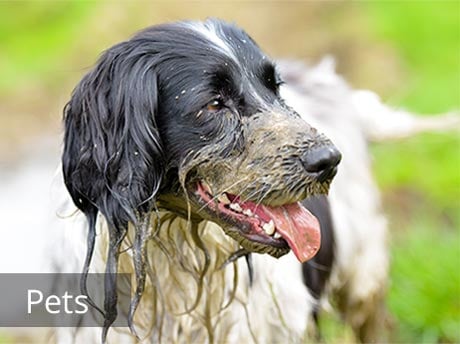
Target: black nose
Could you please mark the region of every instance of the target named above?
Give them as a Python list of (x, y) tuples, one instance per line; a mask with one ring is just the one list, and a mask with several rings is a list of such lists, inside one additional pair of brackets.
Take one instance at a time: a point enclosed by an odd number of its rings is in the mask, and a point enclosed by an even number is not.
[(301, 158), (302, 163), (306, 171), (314, 175), (319, 182), (323, 182), (334, 177), (337, 172), (337, 166), (341, 159), (341, 154), (334, 146), (328, 145), (308, 150)]

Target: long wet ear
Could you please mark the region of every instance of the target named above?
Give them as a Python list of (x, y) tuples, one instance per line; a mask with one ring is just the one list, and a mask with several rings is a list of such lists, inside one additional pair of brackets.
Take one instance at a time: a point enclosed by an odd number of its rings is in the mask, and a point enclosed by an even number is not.
[[(85, 76), (74, 91), (71, 98), (64, 111), (65, 135), (62, 161), (65, 184), (76, 206), (87, 216), (89, 224), (87, 259), (83, 273), (87, 275), (95, 240), (95, 225), (97, 213), (101, 212), (106, 219), (109, 227), (110, 238), (106, 272), (113, 273), (117, 271), (119, 248), (127, 230), (128, 222), (140, 227), (146, 216), (152, 209), (164, 172), (164, 162), (161, 142), (155, 119), (158, 108), (158, 97), (157, 80), (155, 72), (155, 56), (141, 48), (135, 42), (129, 41), (118, 44), (103, 54), (94, 69)], [(116, 290), (116, 280), (108, 273), (106, 280), (105, 316), (106, 322), (104, 327), (108, 328), (116, 317)], [(86, 291), (85, 276), (82, 282), (82, 289)]]

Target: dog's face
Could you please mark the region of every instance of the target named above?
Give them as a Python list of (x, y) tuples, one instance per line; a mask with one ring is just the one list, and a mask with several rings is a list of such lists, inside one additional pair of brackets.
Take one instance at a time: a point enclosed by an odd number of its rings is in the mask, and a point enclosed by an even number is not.
[(279, 96), (280, 78), (273, 63), (261, 51), (252, 39), (237, 27), (216, 20), (209, 20), (203, 23), (187, 22), (153, 27), (110, 49), (102, 56), (96, 68), (85, 77), (77, 88), (66, 110), (66, 127), (63, 163), (66, 184), (77, 206), (87, 214), (101, 211), (115, 229), (139, 220), (142, 214), (149, 213), (157, 206), (191, 217), (193, 221), (209, 220), (217, 223), (247, 250), (279, 256), (286, 254), (291, 248), (301, 262), (310, 259), (320, 247), (319, 226), (316, 219), (298, 202), (313, 194), (327, 192), (341, 156), (331, 142), (301, 119)]

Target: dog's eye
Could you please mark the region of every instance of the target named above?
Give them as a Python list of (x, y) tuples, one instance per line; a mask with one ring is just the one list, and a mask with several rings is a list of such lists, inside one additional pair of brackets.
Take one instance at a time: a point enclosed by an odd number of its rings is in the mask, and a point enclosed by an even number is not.
[(208, 111), (213, 112), (215, 112), (221, 110), (224, 106), (224, 102), (220, 99), (215, 99), (208, 103), (206, 107)]

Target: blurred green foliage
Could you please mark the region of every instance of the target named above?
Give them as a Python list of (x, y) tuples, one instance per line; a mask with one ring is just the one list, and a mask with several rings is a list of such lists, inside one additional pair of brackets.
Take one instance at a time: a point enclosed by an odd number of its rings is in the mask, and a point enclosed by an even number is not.
[(460, 342), (459, 315), (460, 304), (459, 295), (459, 287), (460, 283), (459, 264), (460, 257), (459, 252), (458, 232), (449, 231), (445, 232), (439, 227), (439, 223), (428, 216), (419, 214), (417, 220), (411, 225), (413, 232), (393, 245), (392, 277), (392, 284), (390, 290), (389, 305), (392, 312), (399, 321), (398, 335), (393, 335), (393, 340), (408, 342)]
[(382, 39), (391, 43), (399, 52), (403, 58), (405, 67), (409, 73), (408, 85), (402, 85), (399, 103), (415, 111), (432, 113), (449, 111), (460, 106), (460, 46), (460, 30), (459, 26), (460, 16), (460, 1), (399, 1), (391, 2), (377, 1), (368, 3), (369, 12), (372, 17), (373, 31), (378, 39)]
[[(389, 339), (399, 342), (460, 342), (460, 139), (458, 133), (450, 134), (425, 134), (407, 140), (373, 146), (375, 172), (384, 195), (385, 207), (390, 216), (392, 265), (388, 304), (396, 325)], [(354, 3), (352, 11), (344, 11), (343, 7), (333, 11), (329, 4), (308, 20), (330, 20), (328, 28), (338, 35), (348, 19), (355, 39), (363, 37), (390, 47), (395, 51), (405, 73), (397, 87), (383, 96), (393, 105), (422, 113), (437, 113), (460, 108), (460, 1), (375, 1)], [(85, 41), (82, 33), (90, 18), (104, 20), (105, 13), (96, 2), (77, 1), (65, 2), (54, 1), (50, 2), (8, 2), (1, 5), (0, 13), (0, 97), (35, 80), (52, 83), (56, 73), (50, 74), (63, 59), (69, 64), (69, 54), (79, 54), (76, 42)], [(350, 341), (350, 332), (340, 330), (326, 321), (324, 328), (328, 342)], [(164, 16), (167, 21), (175, 9), (164, 3), (159, 8), (165, 12)], [(135, 15), (127, 11), (125, 21), (137, 21)], [(351, 21), (350, 13), (365, 20)], [(315, 2), (310, 5), (316, 8), (324, 5)], [(216, 14), (204, 12), (203, 17)], [(140, 1), (138, 8), (146, 5)], [(356, 23), (363, 26), (356, 29)]]
[(78, 34), (82, 19), (89, 14), (92, 7), (90, 2), (61, 2), (57, 1), (49, 2), (47, 6), (39, 2), (20, 2), (9, 2), (1, 6), (0, 15), (0, 42), (1, 46), (0, 65), (1, 76), (0, 83), (0, 91), (6, 92), (34, 76), (46, 78), (46, 74), (72, 45), (72, 39)]
[[(375, 172), (384, 192), (398, 194), (399, 199), (409, 198), (410, 205), (388, 202), (387, 209), (395, 218), (392, 225), (392, 249), (391, 284), (388, 304), (397, 324), (396, 331), (390, 338), (395, 341), (432, 343), (443, 342), (460, 342), (460, 139), (458, 131), (454, 134), (425, 134), (404, 141), (374, 146)], [(369, 4), (373, 18), (375, 36), (391, 43), (403, 57), (409, 76), (396, 103), (413, 111), (436, 113), (460, 108), (460, 1), (433, 2), (405, 2), (377, 2)]]

